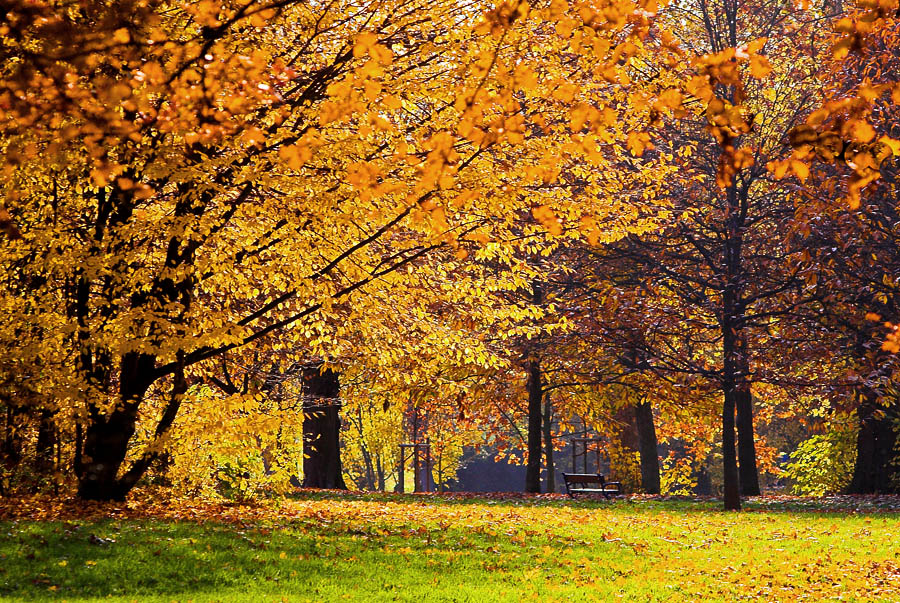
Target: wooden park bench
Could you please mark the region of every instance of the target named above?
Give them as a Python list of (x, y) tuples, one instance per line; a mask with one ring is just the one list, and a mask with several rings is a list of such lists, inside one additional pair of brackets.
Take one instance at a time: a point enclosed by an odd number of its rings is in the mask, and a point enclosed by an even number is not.
[(612, 495), (622, 495), (623, 491), (621, 482), (615, 481), (607, 481), (603, 475), (598, 473), (593, 474), (587, 473), (563, 473), (567, 494), (574, 499), (576, 494), (601, 494), (608, 499)]

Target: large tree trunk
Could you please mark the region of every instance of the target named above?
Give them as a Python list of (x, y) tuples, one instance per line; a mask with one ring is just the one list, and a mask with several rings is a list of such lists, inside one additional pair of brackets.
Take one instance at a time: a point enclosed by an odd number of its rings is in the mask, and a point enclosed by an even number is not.
[(337, 489), (346, 489), (342, 474), (342, 468), (340, 456), (340, 409), (339, 394), (340, 390), (338, 374), (330, 369), (320, 372), (320, 365), (303, 368), (304, 410), (303, 424), (304, 450), (303, 468), (304, 474), (303, 487), (310, 488)]
[(742, 496), (757, 496), (761, 493), (760, 489), (755, 446), (752, 404), (752, 397), (749, 383), (743, 381), (736, 390), (736, 403), (738, 442), (739, 474), (741, 492)]
[[(106, 501), (113, 500), (122, 501), (154, 461), (158, 460), (162, 453), (150, 445), (126, 472), (119, 476), (120, 470), (128, 452), (128, 447), (136, 428), (139, 407), (154, 379), (155, 357), (145, 354), (131, 353), (124, 356), (121, 364), (119, 393), (120, 405), (108, 415), (104, 415), (92, 404), (89, 409), (89, 421), (85, 432), (78, 486), (78, 495), (81, 499)], [(173, 375), (171, 394), (154, 432), (154, 440), (162, 438), (172, 425), (188, 387), (184, 372), (183, 353), (178, 354), (180, 366)]]
[(657, 446), (658, 445), (651, 404), (645, 398), (634, 407), (636, 431), (637, 430), (641, 472), (642, 489), (649, 494), (660, 494), (660, 470)]
[(129, 442), (135, 431), (139, 405), (150, 383), (148, 376), (154, 365), (152, 358), (136, 354), (127, 354), (122, 361), (120, 391), (121, 404), (106, 417), (95, 406), (91, 406), (82, 455), (82, 473), (79, 479), (78, 497), (89, 500), (123, 500), (130, 488), (118, 480), (118, 473), (126, 456)]
[(900, 470), (893, 464), (896, 456), (895, 445), (897, 438), (896, 424), (897, 418), (897, 410), (884, 407), (878, 404), (876, 393), (867, 391), (863, 401), (857, 410), (859, 429), (857, 437), (857, 456), (852, 479), (846, 491), (852, 494), (879, 494), (900, 492), (897, 482), (900, 477)]
[(730, 390), (726, 389), (724, 396), (722, 421), (723, 433), (722, 439), (723, 445), (724, 506), (726, 510), (741, 510), (741, 503), (739, 485), (739, 479), (735, 446), (735, 399), (733, 385)]
[(525, 492), (532, 493), (541, 493), (540, 478), (541, 469), (542, 415), (543, 383), (540, 362), (533, 358), (529, 363), (529, 376), (527, 384), (528, 394), (528, 417), (527, 450)]
[(125, 458), (129, 441), (134, 433), (137, 414), (133, 408), (114, 411), (109, 417), (96, 417), (88, 425), (86, 430), (83, 457), (83, 471), (79, 480), (78, 493), (80, 499), (106, 501), (112, 500), (123, 501), (129, 489), (117, 479), (118, 472)]
[(544, 395), (543, 431), (545, 460), (546, 476), (545, 478), (546, 492), (551, 493), (556, 492), (555, 479), (555, 471), (552, 426), (552, 403), (549, 393)]
[(747, 366), (740, 339), (743, 319), (743, 310), (741, 295), (743, 284), (741, 203), (735, 184), (730, 184), (725, 191), (728, 209), (724, 247), (725, 282), (722, 297), (722, 313), (720, 319), (722, 335), (722, 386), (723, 396), (722, 427), (724, 494), (724, 506), (726, 510), (741, 510), (740, 486), (735, 444), (735, 416), (737, 403), (739, 379), (742, 384), (746, 374), (741, 370)]
[(726, 510), (741, 510), (741, 505), (739, 476), (737, 464), (736, 448), (735, 419), (737, 394), (735, 372), (735, 354), (736, 350), (735, 331), (732, 326), (731, 319), (733, 315), (729, 314), (729, 293), (727, 290), (725, 295), (726, 303), (722, 327), (723, 333), (723, 367), (722, 382), (723, 398), (722, 421), (722, 443), (724, 490), (724, 506)]

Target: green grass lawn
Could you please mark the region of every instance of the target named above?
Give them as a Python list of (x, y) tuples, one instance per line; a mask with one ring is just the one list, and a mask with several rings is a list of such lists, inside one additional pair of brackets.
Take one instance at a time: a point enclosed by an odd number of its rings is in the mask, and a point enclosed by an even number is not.
[(452, 499), (418, 496), (316, 494), (252, 507), (198, 506), (173, 500), (167, 505), (133, 503), (130, 508), (105, 507), (88, 513), (71, 511), (63, 504), (37, 522), (35, 512), (21, 508), (0, 523), (0, 600), (208, 601), (607, 601), (821, 600), (900, 601), (900, 515), (894, 512), (826, 512), (821, 505), (750, 503), (750, 512), (726, 513), (717, 509), (720, 503), (639, 501), (575, 502), (559, 499)]

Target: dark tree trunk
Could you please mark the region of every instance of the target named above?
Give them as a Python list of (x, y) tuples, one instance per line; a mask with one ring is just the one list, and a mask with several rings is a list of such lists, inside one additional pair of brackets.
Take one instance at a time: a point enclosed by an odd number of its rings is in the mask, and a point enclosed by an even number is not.
[(377, 489), (380, 492), (384, 492), (386, 487), (385, 480), (385, 474), (380, 453), (376, 455), (375, 459), (376, 463)]
[(304, 450), (303, 468), (304, 474), (303, 487), (310, 488), (337, 489), (346, 489), (342, 474), (342, 468), (340, 456), (340, 407), (339, 396), (340, 390), (338, 374), (330, 369), (320, 372), (320, 365), (303, 368), (304, 410), (303, 424)]
[(752, 404), (752, 397), (749, 383), (743, 382), (736, 391), (736, 403), (738, 442), (739, 476), (742, 496), (757, 496), (761, 493), (760, 489), (755, 446)]
[[(134, 353), (125, 355), (122, 360), (121, 381), (119, 389), (120, 405), (106, 417), (92, 404), (89, 409), (90, 417), (84, 437), (78, 488), (78, 495), (81, 499), (106, 501), (113, 500), (122, 501), (145, 473), (151, 464), (160, 459), (164, 453), (150, 445), (125, 473), (119, 476), (120, 470), (128, 452), (129, 443), (136, 429), (139, 407), (154, 380), (155, 356)], [(154, 431), (154, 442), (163, 437), (172, 426), (188, 387), (184, 370), (184, 353), (178, 352), (178, 367), (173, 374), (171, 393)]]
[(739, 477), (742, 496), (757, 496), (761, 493), (760, 489), (755, 444), (751, 385), (749, 381), (750, 369), (745, 339), (739, 339), (735, 362), (737, 370), (736, 381), (736, 413), (738, 440)]
[(643, 399), (634, 409), (640, 459), (642, 489), (649, 494), (660, 494), (660, 470), (655, 427), (652, 408), (650, 402)]
[(83, 443), (84, 437), (82, 425), (80, 421), (76, 419), (75, 428), (75, 436), (73, 458), (73, 468), (75, 476), (80, 480), (83, 473)]
[[(5, 479), (15, 473), (23, 457), (23, 439), (21, 433), (24, 414), (20, 408), (7, 401), (3, 439), (0, 443), (0, 460), (5, 475), (1, 476)], [(0, 488), (2, 488), (2, 481), (0, 481)]]
[(723, 434), (722, 438), (723, 446), (724, 505), (726, 510), (741, 510), (741, 503), (739, 485), (739, 478), (735, 447), (735, 399), (733, 385), (730, 389), (726, 389), (724, 397), (722, 418)]
[(525, 492), (532, 493), (541, 493), (540, 481), (542, 448), (542, 410), (543, 388), (541, 367), (538, 360), (534, 359), (529, 362), (529, 376), (527, 384), (528, 394), (528, 417), (527, 450)]
[(128, 443), (134, 432), (137, 414), (128, 410), (116, 410), (109, 417), (92, 420), (86, 430), (83, 457), (83, 472), (79, 482), (78, 493), (79, 499), (105, 501), (113, 500), (120, 501), (125, 499), (127, 488), (116, 478), (127, 451)]
[(712, 495), (713, 489), (711, 477), (705, 464), (700, 467), (699, 472), (698, 470), (696, 493), (699, 495)]
[(36, 445), (35, 467), (38, 473), (46, 475), (53, 470), (54, 464), (54, 450), (56, 442), (56, 431), (53, 412), (46, 409), (41, 409), (39, 415), (38, 431)]
[(856, 446), (857, 450), (857, 457), (851, 482), (846, 491), (851, 494), (873, 494), (900, 493), (897, 481), (900, 476), (900, 470), (894, 464), (896, 455), (895, 446), (897, 438), (896, 424), (898, 418), (896, 409), (886, 408), (878, 404), (876, 393), (867, 391), (863, 401), (857, 410), (859, 429)]
[(555, 471), (552, 426), (552, 412), (553, 412), (551, 399), (549, 393), (544, 396), (543, 426), (544, 448), (546, 473), (545, 482), (546, 487), (545, 492), (552, 493), (556, 491), (555, 480)]
[(741, 199), (734, 183), (725, 190), (728, 209), (724, 247), (725, 282), (722, 297), (722, 313), (720, 319), (722, 335), (722, 385), (723, 397), (722, 426), (724, 494), (724, 509), (729, 510), (741, 510), (740, 479), (737, 465), (735, 423), (739, 378), (741, 384), (746, 376), (741, 369), (747, 366), (745, 353), (741, 345), (741, 331), (743, 324), (743, 308), (741, 293), (743, 284)]

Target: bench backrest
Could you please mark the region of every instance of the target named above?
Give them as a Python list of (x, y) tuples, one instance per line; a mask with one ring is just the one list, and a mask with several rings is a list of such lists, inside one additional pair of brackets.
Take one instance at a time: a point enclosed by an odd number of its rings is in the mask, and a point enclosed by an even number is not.
[(595, 483), (602, 484), (606, 481), (603, 476), (599, 474), (572, 474), (564, 473), (563, 475), (566, 482), (570, 484), (591, 484)]

